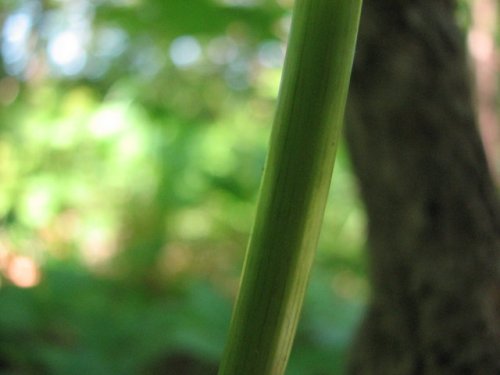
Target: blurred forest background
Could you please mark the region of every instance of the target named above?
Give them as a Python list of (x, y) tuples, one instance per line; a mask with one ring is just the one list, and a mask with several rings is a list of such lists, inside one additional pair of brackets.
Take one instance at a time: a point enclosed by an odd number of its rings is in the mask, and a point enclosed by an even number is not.
[[(0, 374), (131, 374), (215, 374), (222, 351), (254, 211), (281, 72), (293, 0), (2, 0), (0, 7), (1, 44), (0, 93)], [(369, 291), (364, 265), (365, 215), (344, 147), (338, 154), (322, 236), (288, 375), (327, 375), (339, 373), (352, 331), (358, 321)], [(494, 170), (498, 161), (497, 76), (499, 35), (496, 29), (498, 11), (495, 0), (461, 0), (457, 17), (467, 33), (472, 69), (476, 74), (479, 116), (483, 137)]]

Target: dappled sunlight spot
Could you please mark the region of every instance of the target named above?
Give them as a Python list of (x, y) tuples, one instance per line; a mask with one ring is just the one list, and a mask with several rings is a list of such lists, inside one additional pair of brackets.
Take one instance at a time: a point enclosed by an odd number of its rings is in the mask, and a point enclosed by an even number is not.
[(8, 16), (4, 24), (3, 30), (3, 34), (6, 41), (12, 43), (22, 42), (28, 38), (32, 24), (32, 20), (27, 14), (23, 13), (15, 13)]
[(479, 30), (471, 30), (468, 35), (468, 39), (467, 39), (469, 51), (474, 58), (480, 61), (486, 61), (491, 58), (494, 52), (495, 48), (495, 43), (493, 37), (493, 35)]
[(1, 49), (3, 58), (6, 64), (6, 69), (9, 74), (20, 74), (24, 70), (29, 59), (30, 52), (28, 45), (28, 40), (30, 35), (32, 24), (32, 20), (30, 16), (22, 11), (18, 13), (14, 13), (8, 16), (3, 25), (2, 36), (2, 42)]
[(31, 258), (24, 256), (14, 256), (8, 263), (5, 273), (8, 279), (14, 284), (19, 287), (26, 288), (32, 287), (38, 285), (41, 278), (41, 274), (39, 266)]
[(335, 293), (344, 298), (354, 300), (358, 300), (365, 297), (368, 291), (368, 285), (366, 280), (357, 275), (353, 272), (349, 270), (345, 269), (337, 272), (333, 277), (331, 286)]
[(144, 151), (146, 142), (142, 138), (142, 134), (138, 134), (138, 132), (130, 132), (121, 137), (118, 142), (117, 147), (118, 154), (125, 160), (131, 161), (136, 158), (140, 157)]
[(91, 133), (95, 138), (99, 139), (111, 137), (124, 130), (127, 124), (127, 119), (126, 114), (128, 107), (126, 104), (117, 104), (104, 106), (98, 111), (96, 113), (89, 123), (89, 129)]
[(85, 232), (81, 241), (81, 253), (84, 263), (88, 266), (93, 269), (97, 267), (105, 265), (117, 252), (117, 242), (112, 232), (103, 228), (92, 228)]
[(20, 88), (19, 82), (15, 79), (11, 77), (5, 77), (0, 80), (0, 104), (7, 106), (13, 103), (19, 94)]
[(85, 65), (87, 58), (87, 53), (81, 37), (75, 31), (67, 30), (58, 34), (50, 40), (48, 47), (48, 54), (50, 59), (64, 74), (71, 75), (75, 75), (81, 72)]
[(170, 56), (172, 60), (175, 65), (181, 68), (189, 67), (197, 63), (201, 56), (202, 51), (199, 43), (194, 37), (190, 36), (182, 36), (177, 38), (171, 43), (170, 50)]
[(474, 61), (476, 102), (478, 107), (479, 126), (486, 154), (492, 175), (496, 178), (497, 182), (500, 181), (500, 155), (498, 145), (500, 139), (498, 113), (498, 102), (499, 92), (498, 77), (499, 57), (498, 44), (495, 40), (499, 30), (499, 24), (498, 20), (500, 15), (498, 1), (494, 0), (474, 0), (471, 5), (471, 24), (468, 34), (468, 46), (469, 52)]

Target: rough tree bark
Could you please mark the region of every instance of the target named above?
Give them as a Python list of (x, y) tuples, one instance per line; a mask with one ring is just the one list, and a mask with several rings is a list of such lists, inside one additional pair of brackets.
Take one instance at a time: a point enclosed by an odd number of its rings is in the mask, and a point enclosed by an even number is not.
[(365, 0), (358, 49), (352, 81), (348, 122), (346, 131), (355, 170), (358, 176), (369, 219), (369, 258), (373, 291), (369, 308), (354, 343), (348, 370), (349, 375), (500, 375), (500, 210), (494, 185), (490, 176), (476, 124), (463, 39), (454, 21), (454, 2), (450, 0)]

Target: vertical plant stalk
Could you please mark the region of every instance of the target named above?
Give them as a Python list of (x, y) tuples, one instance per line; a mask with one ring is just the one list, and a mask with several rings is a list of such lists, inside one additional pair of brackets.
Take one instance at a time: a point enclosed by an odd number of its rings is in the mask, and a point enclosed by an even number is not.
[(218, 375), (279, 375), (284, 373), (291, 349), (318, 240), (331, 178), (343, 117), (353, 59), (362, 0), (296, 0), (289, 43), (271, 138), (271, 142), (260, 193), (256, 218), (245, 261), (241, 284), (233, 316), (225, 352)]

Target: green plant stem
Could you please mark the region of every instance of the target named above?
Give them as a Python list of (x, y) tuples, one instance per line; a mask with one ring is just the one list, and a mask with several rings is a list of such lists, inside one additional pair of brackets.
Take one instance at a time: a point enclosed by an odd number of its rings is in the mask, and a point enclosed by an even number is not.
[(271, 138), (271, 142), (262, 184), (256, 218), (245, 261), (242, 279), (223, 360), (218, 375), (278, 375), (284, 373), (292, 345), (319, 236), (343, 119), (361, 8), (361, 0), (296, 0), (289, 43)]

